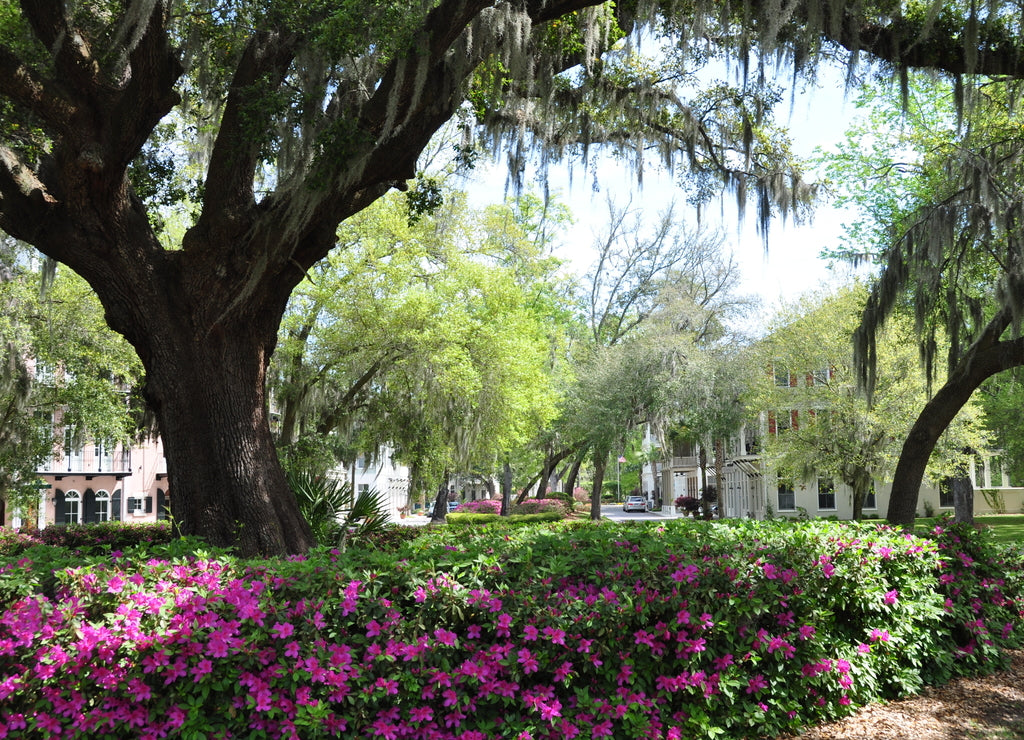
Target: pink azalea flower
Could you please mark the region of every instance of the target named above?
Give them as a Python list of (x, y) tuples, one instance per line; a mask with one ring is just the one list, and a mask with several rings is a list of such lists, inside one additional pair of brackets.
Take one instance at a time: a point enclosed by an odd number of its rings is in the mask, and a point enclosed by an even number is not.
[(277, 622), (270, 631), (277, 637), (283, 639), (291, 636), (294, 632), (294, 627), (291, 623), (283, 622)]
[(748, 680), (748, 686), (746, 690), (746, 694), (755, 694), (769, 686), (763, 675), (758, 674)]

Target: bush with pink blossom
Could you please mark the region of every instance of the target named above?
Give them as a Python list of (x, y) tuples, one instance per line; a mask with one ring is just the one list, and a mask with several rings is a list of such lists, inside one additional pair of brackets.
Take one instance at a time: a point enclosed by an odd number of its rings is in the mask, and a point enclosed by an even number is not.
[(454, 511), (458, 513), (473, 513), (496, 514), (500, 515), (502, 502), (500, 499), (478, 499), (460, 504)]
[[(1001, 648), (1019, 644), (1021, 563), (971, 529), (939, 527), (925, 539), (884, 527), (823, 522), (678, 522), (657, 523), (431, 528), (389, 553), (370, 549), (318, 550), (303, 558), (246, 562), (191, 541), (89, 557), (53, 556), (55, 587), (31, 593), (5, 593), (0, 612), (0, 738), (413, 738), (462, 739), (769, 737), (845, 714), (868, 702), (917, 690), (923, 682), (988, 669), (1001, 660)], [(41, 568), (24, 557), (0, 560), (0, 571), (32, 578)]]
[(566, 516), (569, 512), (568, 508), (565, 502), (555, 498), (545, 498), (541, 499), (529, 498), (520, 503), (513, 505), (510, 513), (517, 514), (542, 514), (551, 513)]

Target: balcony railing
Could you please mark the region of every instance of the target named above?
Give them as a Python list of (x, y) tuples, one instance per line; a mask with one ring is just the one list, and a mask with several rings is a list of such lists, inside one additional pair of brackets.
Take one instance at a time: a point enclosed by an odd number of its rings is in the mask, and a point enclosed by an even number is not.
[(682, 457), (672, 457), (670, 463), (671, 468), (675, 469), (692, 468), (690, 469), (699, 467), (699, 456), (684, 456)]
[(42, 473), (77, 474), (93, 475), (98, 474), (120, 474), (125, 475), (131, 473), (131, 450), (122, 450), (112, 454), (97, 456), (89, 452), (83, 455), (75, 455), (52, 459), (44, 462), (37, 472)]

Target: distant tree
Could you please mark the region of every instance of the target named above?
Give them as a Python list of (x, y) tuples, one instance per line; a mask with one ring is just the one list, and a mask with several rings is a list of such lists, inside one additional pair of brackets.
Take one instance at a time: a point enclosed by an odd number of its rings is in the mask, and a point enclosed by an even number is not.
[[(852, 490), (853, 517), (860, 520), (864, 502), (873, 480), (890, 478), (906, 434), (928, 397), (928, 385), (915, 348), (912, 323), (895, 315), (876, 345), (876, 383), (872, 402), (858, 386), (851, 341), (869, 292), (864, 285), (852, 285), (830, 294), (811, 292), (779, 318), (775, 326), (755, 350), (762, 370), (756, 377), (762, 378), (749, 400), (752, 410), (768, 411), (768, 430), (763, 449), (772, 466), (804, 481), (820, 477), (844, 483)], [(970, 403), (946, 432), (929, 472), (936, 482), (962, 468), (964, 448), (983, 449), (984, 440), (978, 407)]]
[(568, 394), (563, 411), (565, 423), (573, 437), (580, 440), (590, 452), (594, 476), (591, 494), (591, 517), (598, 520), (601, 515), (601, 492), (610, 454), (618, 455), (625, 445), (625, 440), (632, 430), (663, 415), (672, 405), (686, 358), (691, 346), (685, 335), (670, 337), (639, 336), (611, 346), (597, 347), (580, 366), (577, 379)]
[[(129, 443), (137, 427), (128, 392), (141, 381), (141, 366), (133, 350), (104, 324), (102, 308), (84, 281), (66, 269), (47, 269), (33, 248), (6, 238), (0, 245), (0, 337), (4, 350), (0, 374), (0, 499), (14, 504), (33, 504), (38, 495), (36, 471), (67, 439), (76, 445), (90, 439), (108, 444)], [(55, 424), (59, 424), (60, 438), (54, 439)]]
[[(315, 276), (298, 287), (284, 322), (284, 334), (274, 360), (271, 386), (282, 409), (281, 442), (285, 449), (315, 447), (315, 440), (334, 439), (349, 463), (359, 454), (371, 456), (388, 444), (396, 458), (414, 468), (414, 478), (430, 490), (447, 490), (445, 471), (469, 471), (479, 466), (497, 473), (499, 459), (551, 418), (554, 402), (545, 368), (553, 311), (558, 303), (554, 272), (558, 267), (530, 237), (535, 224), (524, 222), (514, 207), (491, 207), (479, 212), (469, 209), (460, 195), (449, 192), (441, 209), (411, 221), (401, 197), (384, 198), (345, 224), (340, 233), (346, 247), (317, 266)], [(435, 507), (435, 514), (441, 519), (444, 507)]]
[(1024, 485), (1024, 416), (1021, 412), (1024, 407), (1024, 371), (1018, 367), (993, 376), (980, 387), (978, 394), (978, 400), (984, 411), (985, 423), (992, 438), (992, 443), (1000, 455), (1001, 470), (1008, 475), (1011, 485)]

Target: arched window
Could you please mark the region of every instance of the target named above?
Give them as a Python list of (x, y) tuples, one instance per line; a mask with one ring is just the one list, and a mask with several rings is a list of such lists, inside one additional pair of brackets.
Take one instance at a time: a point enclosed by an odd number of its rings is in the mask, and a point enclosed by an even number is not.
[(100, 490), (95, 493), (95, 498), (94, 502), (95, 508), (95, 522), (101, 522), (109, 521), (111, 517), (111, 497), (109, 492), (105, 490)]
[(81, 495), (78, 491), (70, 490), (64, 494), (63, 501), (64, 509), (64, 524), (76, 524), (81, 522)]

